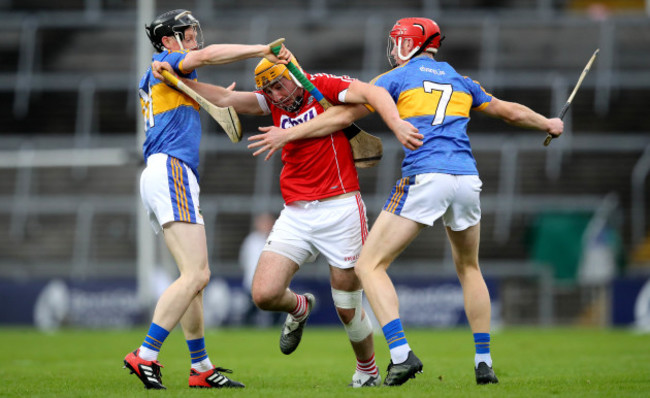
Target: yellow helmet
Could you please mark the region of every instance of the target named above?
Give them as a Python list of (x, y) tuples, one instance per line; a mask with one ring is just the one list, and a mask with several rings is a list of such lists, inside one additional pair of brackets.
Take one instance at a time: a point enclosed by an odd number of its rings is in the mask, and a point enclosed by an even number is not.
[[(298, 81), (294, 79), (293, 75), (289, 71), (285, 64), (275, 64), (265, 58), (263, 58), (258, 64), (255, 69), (255, 80), (257, 89), (262, 90), (270, 84), (275, 82), (282, 77), (292, 80), (299, 86), (301, 87)], [(294, 56), (291, 60), (297, 68), (301, 69)]]

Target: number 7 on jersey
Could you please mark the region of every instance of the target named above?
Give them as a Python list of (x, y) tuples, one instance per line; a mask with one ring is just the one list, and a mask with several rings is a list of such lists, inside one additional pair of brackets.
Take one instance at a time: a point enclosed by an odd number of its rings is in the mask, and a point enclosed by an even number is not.
[(439, 99), (436, 108), (433, 121), (432, 121), (431, 125), (439, 125), (443, 123), (448, 105), (451, 99), (451, 96), (453, 92), (452, 84), (443, 84), (430, 81), (423, 81), (423, 88), (425, 93), (432, 94), (439, 94)]

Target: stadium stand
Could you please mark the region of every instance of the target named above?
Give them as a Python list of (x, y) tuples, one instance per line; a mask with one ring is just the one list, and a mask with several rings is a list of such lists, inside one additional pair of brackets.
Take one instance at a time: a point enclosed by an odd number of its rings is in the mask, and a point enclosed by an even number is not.
[[(537, 219), (550, 211), (595, 213), (610, 192), (617, 197), (618, 207), (607, 217), (622, 238), (624, 253), (640, 253), (650, 225), (650, 165), (650, 118), (644, 117), (650, 93), (650, 74), (646, 63), (650, 45), (650, 22), (640, 1), (601, 2), (604, 9), (592, 10), (585, 1), (537, 0), (514, 1), (454, 0), (347, 0), (275, 1), (218, 1), (196, 0), (187, 4), (201, 19), (206, 41), (262, 43), (282, 36), (307, 71), (320, 71), (368, 79), (386, 70), (385, 33), (398, 16), (424, 15), (437, 19), (447, 37), (437, 59), (454, 64), (459, 71), (476, 79), (497, 96), (523, 103), (549, 116), (560, 110), (592, 51), (599, 47), (602, 53), (565, 118), (567, 133), (545, 150), (542, 146), (544, 135), (519, 131), (484, 117), (473, 117), (470, 134), (484, 186), (481, 254), (486, 274), (499, 264), (531, 266), (531, 231)], [(138, 112), (135, 34), (144, 34), (136, 24), (136, 3), (122, 0), (8, 1), (0, 1), (0, 153), (0, 277), (61, 276), (84, 278), (106, 275), (131, 276), (135, 275), (137, 178), (142, 162), (134, 137)], [(223, 274), (237, 274), (237, 252), (256, 211), (281, 209), (277, 178), (281, 166), (277, 155), (269, 164), (251, 157), (243, 144), (233, 146), (206, 116), (202, 166), (202, 201), (207, 218), (211, 263)], [(399, 171), (400, 151), (379, 118), (371, 116), (359, 124), (384, 138), (386, 153), (380, 167), (359, 172), (370, 219), (374, 219)], [(438, 270), (450, 270), (450, 257), (442, 228), (427, 229), (400, 259), (395, 272), (419, 272), (425, 263), (435, 263)], [(41, 167), (30, 150), (81, 150), (90, 148), (122, 151), (102, 164), (99, 158), (86, 165)], [(253, 61), (203, 70), (200, 79), (224, 85), (237, 80), (239, 89), (253, 89)], [(271, 119), (241, 117), (246, 136)], [(510, 307), (505, 315), (524, 320), (525, 299), (520, 307)], [(158, 0), (157, 10), (176, 8), (177, 2)], [(513, 281), (507, 294), (523, 294)], [(643, 263), (649, 255), (636, 256)], [(577, 309), (566, 318), (575, 319)], [(48, 158), (56, 164), (56, 153)]]

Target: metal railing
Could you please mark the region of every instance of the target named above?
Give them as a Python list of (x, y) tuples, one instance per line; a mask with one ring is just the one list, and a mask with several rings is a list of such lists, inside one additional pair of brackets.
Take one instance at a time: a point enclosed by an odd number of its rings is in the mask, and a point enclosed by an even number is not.
[[(449, 28), (468, 25), (481, 26), (479, 66), (473, 71), (466, 71), (469, 75), (478, 77), (485, 86), (491, 89), (513, 87), (551, 87), (553, 94), (566, 92), (568, 87), (572, 87), (579, 72), (570, 73), (526, 71), (502, 73), (497, 70), (497, 61), (501, 50), (499, 33), (503, 27), (531, 27), (548, 26), (556, 28), (582, 26), (589, 27), (598, 26), (599, 36), (594, 42), (601, 50), (594, 78), (585, 80), (584, 87), (597, 87), (595, 109), (599, 113), (608, 112), (612, 90), (616, 88), (650, 88), (650, 71), (619, 71), (614, 61), (617, 57), (616, 32), (619, 27), (648, 27), (650, 21), (643, 16), (593, 21), (589, 19), (557, 15), (553, 19), (538, 18), (534, 11), (527, 17), (511, 18), (497, 17), (489, 14), (481, 16), (450, 13), (444, 17), (444, 25)], [(30, 94), (34, 91), (61, 90), (77, 90), (80, 98), (87, 88), (130, 91), (141, 72), (133, 70), (128, 74), (106, 73), (100, 70), (90, 71), (87, 75), (58, 72), (42, 73), (38, 55), (43, 52), (37, 37), (39, 31), (46, 29), (110, 29), (117, 30), (134, 29), (134, 34), (142, 33), (135, 26), (135, 12), (100, 11), (94, 5), (85, 12), (50, 12), (57, 17), (50, 17), (48, 13), (24, 13), (0, 16), (0, 30), (20, 30), (20, 44), (18, 48), (18, 67), (15, 73), (0, 73), (0, 91), (14, 91), (13, 113), (17, 117), (24, 117), (28, 111)], [(343, 14), (331, 23), (331, 29), (340, 30), (352, 24), (364, 26), (362, 70), (342, 70), (339, 72), (367, 80), (384, 71), (385, 41), (380, 38), (386, 35), (385, 28), (395, 19), (393, 14), (383, 14), (379, 9), (361, 19), (358, 15)], [(249, 26), (249, 42), (261, 43), (269, 40), (269, 31), (273, 23), (270, 15), (266, 13), (258, 16), (234, 17), (222, 23)], [(230, 73), (228, 77), (241, 82), (249, 82), (249, 68), (237, 73)], [(300, 18), (283, 18), (283, 24), (288, 32), (300, 24)], [(92, 119), (92, 108), (82, 110), (87, 114), (79, 117), (84, 120)], [(311, 47), (303, 43), (293, 43), (298, 47)], [(594, 49), (586, 49), (585, 54), (589, 54)]]
[[(64, 214), (75, 215), (78, 229), (70, 258), (76, 276), (84, 274), (80, 264), (88, 264), (91, 242), (89, 238), (96, 215), (113, 213), (134, 214), (140, 201), (135, 182), (133, 195), (100, 195), (91, 193), (80, 195), (44, 195), (31, 191), (34, 169), (51, 167), (68, 167), (72, 169), (79, 167), (117, 167), (131, 164), (137, 174), (137, 155), (129, 147), (133, 142), (126, 139), (123, 147), (81, 149), (77, 148), (40, 150), (28, 148), (0, 152), (0, 169), (16, 169), (15, 191), (0, 193), (0, 213), (9, 214), (11, 235), (19, 239), (25, 234), (25, 221), (30, 214)], [(598, 194), (564, 195), (537, 193), (523, 195), (515, 185), (518, 153), (541, 152), (547, 150), (528, 135), (506, 140), (497, 135), (478, 132), (471, 137), (475, 153), (486, 151), (500, 154), (499, 188), (496, 194), (482, 194), (482, 209), (485, 214), (495, 214), (496, 224), (492, 232), (495, 242), (508, 241), (513, 216), (519, 214), (534, 214), (550, 210), (597, 210), (602, 204), (603, 196)], [(600, 135), (575, 138), (573, 149), (574, 153), (600, 151), (612, 153), (628, 153), (639, 158), (632, 177), (631, 220), (632, 235), (636, 243), (645, 224), (645, 211), (644, 184), (650, 165), (650, 136), (617, 134), (605, 137)], [(256, 162), (254, 191), (250, 195), (202, 194), (202, 206), (206, 221), (224, 214), (253, 214), (281, 208), (282, 198), (272, 192), (275, 180), (273, 168), (261, 159)], [(379, 165), (373, 178), (377, 180), (375, 192), (364, 192), (364, 199), (371, 212), (381, 208), (386, 198), (385, 187), (393, 185), (392, 177), (399, 166), (401, 147), (395, 140), (384, 140), (384, 159)], [(234, 153), (250, 157), (250, 151), (243, 145), (231, 145), (227, 138), (210, 134), (204, 138), (204, 156), (217, 156), (221, 153)], [(639, 148), (647, 148), (642, 154)], [(447, 252), (445, 259), (450, 260)]]
[[(557, 29), (570, 26), (598, 27), (598, 37), (595, 41), (602, 51), (594, 74), (583, 83), (584, 88), (596, 88), (594, 107), (597, 112), (608, 112), (612, 90), (620, 88), (650, 88), (650, 70), (620, 70), (614, 61), (617, 57), (616, 31), (621, 27), (647, 27), (650, 22), (645, 16), (613, 18), (598, 22), (584, 18), (567, 16), (554, 9), (550, 0), (528, 2), (534, 6), (521, 8), (514, 18), (507, 13), (483, 14), (453, 10), (444, 1), (422, 0), (419, 11), (440, 15), (447, 27), (480, 26), (480, 54), (477, 69), (467, 74), (479, 76), (485, 86), (493, 88), (551, 88), (551, 109), (559, 110), (580, 72), (552, 72), (527, 70), (502, 72), (498, 70), (500, 35), (504, 28), (516, 26), (551, 26)], [(0, 30), (17, 30), (21, 31), (16, 72), (0, 73), (0, 91), (14, 92), (13, 114), (19, 118), (28, 114), (30, 98), (33, 92), (50, 91), (77, 91), (78, 97), (73, 147), (76, 159), (96, 136), (97, 115), (94, 103), (97, 92), (109, 90), (133, 91), (139, 72), (132, 69), (128, 74), (97, 71), (81, 74), (65, 72), (42, 72), (39, 55), (43, 50), (37, 37), (40, 31), (53, 28), (68, 29), (132, 29), (140, 35), (142, 30), (135, 26), (136, 14), (132, 10), (106, 11), (98, 0), (86, 0), (82, 12), (7, 13), (0, 16)], [(484, 197), (484, 210), (498, 214), (493, 233), (497, 241), (503, 242), (509, 238), (512, 217), (515, 212), (532, 211), (554, 203), (563, 203), (566, 207), (570, 201), (554, 198), (547, 201), (542, 196), (521, 201), (516, 189), (517, 169), (511, 165), (516, 165), (520, 152), (541, 144), (528, 139), (504, 140), (495, 135), (475, 134), (472, 139), (475, 150), (490, 148), (501, 152), (501, 168), (498, 195)], [(362, 70), (340, 70), (344, 74), (356, 75), (367, 80), (383, 71), (385, 27), (395, 19), (394, 10), (377, 9), (363, 18), (351, 13), (341, 13), (330, 25), (330, 29), (339, 30), (355, 24), (363, 26)], [(546, 150), (546, 175), (552, 179), (558, 179), (562, 172), (562, 159), (573, 151), (602, 150), (635, 152), (648, 146), (647, 134), (624, 138), (592, 137), (583, 134), (579, 137), (572, 137), (572, 121), (570, 111), (565, 120), (566, 133)], [(11, 197), (12, 218), (11, 231), (18, 237), (24, 230), (25, 203), (30, 203), (31, 168), (49, 163), (43, 159), (63, 158), (56, 154), (49, 155), (41, 153), (37, 156), (27, 148), (0, 156), (0, 167), (18, 167), (16, 188)], [(645, 182), (650, 171), (648, 149), (639, 160), (632, 177), (632, 213), (631, 217), (633, 244), (645, 235)], [(253, 17), (232, 11), (218, 17), (225, 23), (248, 25), (248, 41), (256, 43), (267, 41), (278, 10), (270, 9)], [(259, 165), (254, 196), (273, 200), (270, 187), (269, 169)], [(377, 187), (390, 185), (390, 170), (397, 169), (396, 156), (384, 156), (377, 178), (383, 182)], [(79, 168), (99, 166), (105, 158), (115, 162), (125, 162), (128, 155), (114, 153), (79, 161), (75, 167)], [(307, 18), (319, 18), (333, 6), (333, 2), (325, 0), (310, 0)], [(217, 18), (214, 1), (200, 0), (195, 3), (202, 16), (209, 20)], [(255, 60), (250, 60), (243, 71), (227, 71), (224, 78), (247, 82)], [(85, 221), (82, 226), (92, 225), (93, 213), (102, 211), (102, 205), (92, 204), (83, 210), (73, 207)], [(375, 192), (374, 196), (365, 196), (369, 205), (381, 205), (385, 192)], [(302, 23), (300, 18), (282, 18), (282, 25), (290, 29)], [(245, 198), (238, 198), (239, 205), (262, 206)], [(600, 198), (584, 198), (594, 207)], [(83, 242), (78, 242), (79, 253), (87, 252)], [(401, 150), (387, 143), (386, 152)], [(235, 209), (215, 209), (215, 211), (231, 211)]]

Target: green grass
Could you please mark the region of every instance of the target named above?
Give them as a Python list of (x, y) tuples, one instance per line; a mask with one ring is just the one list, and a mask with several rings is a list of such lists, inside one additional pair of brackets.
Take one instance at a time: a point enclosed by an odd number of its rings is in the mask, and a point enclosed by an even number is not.
[[(140, 344), (146, 329), (127, 331), (64, 331), (53, 334), (43, 334), (31, 329), (0, 328), (0, 397), (120, 397), (143, 396), (185, 397), (196, 396), (308, 398), (323, 396), (406, 397), (545, 397), (549, 396), (592, 397), (650, 396), (650, 337), (623, 330), (561, 329), (508, 329), (492, 334), (492, 353), (500, 385), (475, 386), (473, 371), (473, 341), (469, 330), (408, 330), (409, 343), (424, 363), (424, 373), (400, 387), (353, 390), (346, 387), (354, 371), (355, 361), (342, 329), (307, 328), (300, 348), (290, 356), (281, 355), (278, 346), (279, 330), (227, 329), (210, 331), (205, 335), (212, 363), (235, 370), (233, 378), (248, 385), (245, 390), (196, 390), (187, 388), (189, 357), (182, 333), (176, 329), (166, 341), (159, 359), (164, 364), (163, 379), (168, 391), (145, 391), (138, 379), (122, 367), (122, 357)], [(388, 351), (382, 336), (378, 334), (376, 341), (378, 364), (384, 376), (388, 361)]]

